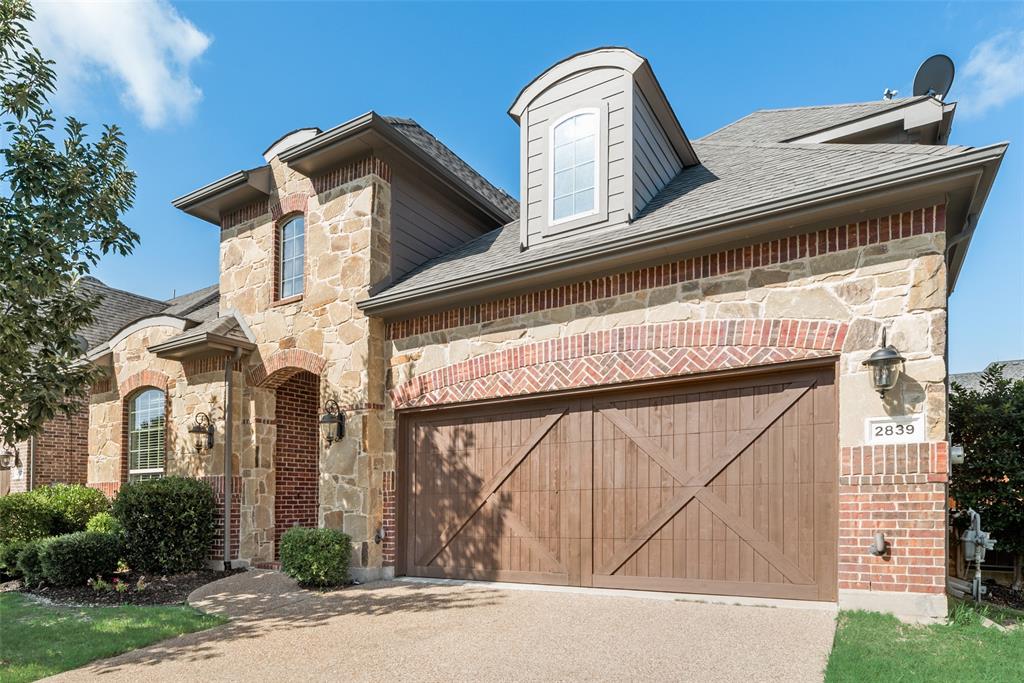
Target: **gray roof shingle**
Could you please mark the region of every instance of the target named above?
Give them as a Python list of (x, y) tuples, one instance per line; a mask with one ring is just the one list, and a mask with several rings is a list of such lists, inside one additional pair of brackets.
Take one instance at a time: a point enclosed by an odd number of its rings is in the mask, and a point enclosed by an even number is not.
[(428, 131), (412, 119), (387, 116), (383, 118), (394, 128), (456, 176), (515, 220), (519, 215), (519, 202), (507, 193), (491, 183)]
[(758, 110), (701, 138), (702, 142), (722, 142), (739, 141), (762, 142), (780, 142), (820, 131), (840, 124), (847, 123), (922, 100), (924, 96), (861, 103), (805, 107), (795, 108)]
[[(613, 232), (598, 233), (579, 238), (591, 246), (596, 239), (613, 244), (631, 237), (692, 223), (705, 222), (720, 215), (843, 185), (889, 172), (924, 165), (969, 151), (970, 147), (885, 144), (816, 144), (701, 141), (694, 144), (702, 163), (679, 173), (630, 224), (616, 228)], [(518, 222), (513, 222), (479, 237), (423, 265), (377, 295), (398, 295), (425, 288), (433, 288), (483, 272), (494, 272), (498, 277), (500, 270), (549, 257), (553, 249), (566, 250), (571, 242), (563, 240), (521, 251)]]
[(140, 318), (160, 313), (167, 307), (167, 303), (108, 286), (96, 278), (88, 276), (79, 280), (79, 285), (86, 294), (99, 296), (100, 302), (94, 316), (94, 322), (79, 331), (79, 335), (84, 341), (86, 348), (92, 348), (105, 342), (125, 326)]
[[(1012, 381), (1024, 381), (1024, 359), (1017, 359), (1019, 360), (997, 361), (989, 364), (985, 369), (987, 370), (995, 365), (1003, 365), (1003, 377)], [(980, 390), (983, 371), (978, 372), (960, 373), (949, 376), (951, 381), (959, 384), (967, 389), (976, 390)]]

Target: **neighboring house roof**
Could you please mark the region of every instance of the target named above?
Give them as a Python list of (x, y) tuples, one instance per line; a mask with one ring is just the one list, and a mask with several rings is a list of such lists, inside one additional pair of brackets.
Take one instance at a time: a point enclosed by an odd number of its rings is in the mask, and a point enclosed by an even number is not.
[[(1024, 359), (1017, 360), (997, 361), (989, 364), (984, 370), (987, 370), (997, 365), (1003, 365), (1003, 377), (1012, 381), (1024, 381)], [(951, 375), (950, 380), (962, 386), (967, 389), (977, 390), (981, 389), (981, 380), (984, 371), (978, 372), (960, 373)]]
[(454, 174), (513, 218), (518, 218), (520, 209), (518, 201), (507, 193), (491, 183), (427, 130), (411, 119), (387, 116), (383, 118), (402, 134)]
[(860, 103), (758, 110), (701, 138), (701, 142), (725, 142), (736, 141), (759, 142), (781, 142), (813, 133), (834, 126), (847, 123), (912, 104), (929, 98), (925, 96)]
[(518, 222), (507, 224), (427, 263), (361, 304), (366, 310), (383, 309), (404, 300), (458, 288), (478, 287), (482, 282), (504, 281), (536, 268), (549, 268), (576, 260), (633, 248), (639, 243), (657, 239), (677, 239), (751, 214), (819, 201), (832, 201), (846, 193), (863, 191), (903, 176), (955, 167), (989, 155), (1001, 156), (1004, 146), (981, 148), (943, 145), (772, 143), (736, 139), (731, 141), (703, 140), (694, 143), (702, 164), (682, 170), (631, 223), (583, 239), (558, 241), (521, 250)]

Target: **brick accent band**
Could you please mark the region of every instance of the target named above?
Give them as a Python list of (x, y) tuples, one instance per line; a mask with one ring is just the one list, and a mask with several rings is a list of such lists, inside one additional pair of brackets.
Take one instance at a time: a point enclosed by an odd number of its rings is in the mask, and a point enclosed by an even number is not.
[(321, 356), (305, 350), (292, 348), (278, 351), (274, 353), (264, 362), (250, 368), (248, 372), (249, 385), (267, 388), (275, 388), (301, 369), (319, 376), (323, 372), (326, 362)]
[(386, 339), (396, 339), (536, 312), (709, 277), (806, 258), (928, 233), (945, 230), (945, 208), (943, 204), (922, 209), (844, 225), (650, 267), (593, 279), (484, 303), (471, 305), (388, 323), (386, 327)]
[(121, 481), (110, 481), (106, 482), (88, 482), (85, 486), (101, 491), (107, 498), (111, 499), (116, 495), (119, 490), (121, 485)]
[[(255, 220), (270, 213), (273, 221), (288, 213), (299, 211), (304, 212), (308, 198), (313, 195), (306, 193), (293, 193), (272, 204), (269, 198), (260, 199), (221, 215), (221, 229), (227, 229), (248, 221)], [(333, 169), (312, 179), (314, 194), (320, 194), (345, 184), (370, 175), (376, 175), (387, 182), (391, 181), (391, 172), (387, 163), (375, 157), (368, 157)]]
[(130, 376), (118, 384), (119, 395), (123, 398), (127, 396), (134, 391), (142, 387), (153, 387), (166, 392), (171, 385), (171, 381), (169, 376), (161, 372), (147, 369), (134, 374)]
[(426, 373), (392, 389), (390, 395), (395, 408), (426, 406), (596, 386), (836, 355), (842, 348), (848, 329), (848, 323), (784, 319), (737, 319), (662, 323), (593, 332), (535, 343), (484, 355)]

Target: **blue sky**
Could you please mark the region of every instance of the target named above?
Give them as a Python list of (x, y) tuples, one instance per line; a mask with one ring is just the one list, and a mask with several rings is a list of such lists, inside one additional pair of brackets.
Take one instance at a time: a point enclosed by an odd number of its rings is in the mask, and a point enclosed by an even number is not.
[(131, 166), (138, 174), (137, 201), (127, 219), (143, 239), (131, 258), (106, 258), (95, 274), (110, 285), (161, 298), (206, 286), (218, 278), (217, 228), (172, 209), (171, 199), (235, 170), (262, 164), (261, 152), (282, 133), (304, 125), (328, 128), (369, 110), (415, 118), (499, 186), (515, 194), (518, 184), (518, 129), (505, 112), (521, 87), (552, 63), (572, 53), (601, 45), (626, 45), (648, 58), (689, 136), (697, 138), (755, 109), (876, 100), (887, 86), (909, 96), (915, 69), (925, 57), (941, 51), (953, 57), (959, 72), (949, 99), (961, 100), (951, 143), (979, 146), (1009, 139), (1011, 145), (950, 304), (950, 364), (954, 373), (979, 369), (992, 360), (1024, 357), (1024, 155), (1024, 3), (895, 3), (595, 4), (573, 3), (404, 4), (159, 2), (130, 5), (39, 4), (36, 39), (57, 62), (61, 90), (54, 103), (59, 115), (73, 114), (94, 126), (113, 122), (125, 129)]

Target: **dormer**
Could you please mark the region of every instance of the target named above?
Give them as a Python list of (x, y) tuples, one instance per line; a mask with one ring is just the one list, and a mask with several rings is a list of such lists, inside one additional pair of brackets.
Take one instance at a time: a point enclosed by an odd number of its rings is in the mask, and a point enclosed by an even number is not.
[(522, 248), (584, 235), (628, 223), (684, 168), (700, 163), (646, 59), (625, 48), (600, 48), (569, 57), (546, 70), (522, 90), (508, 112), (521, 128), (521, 196), (520, 227)]

